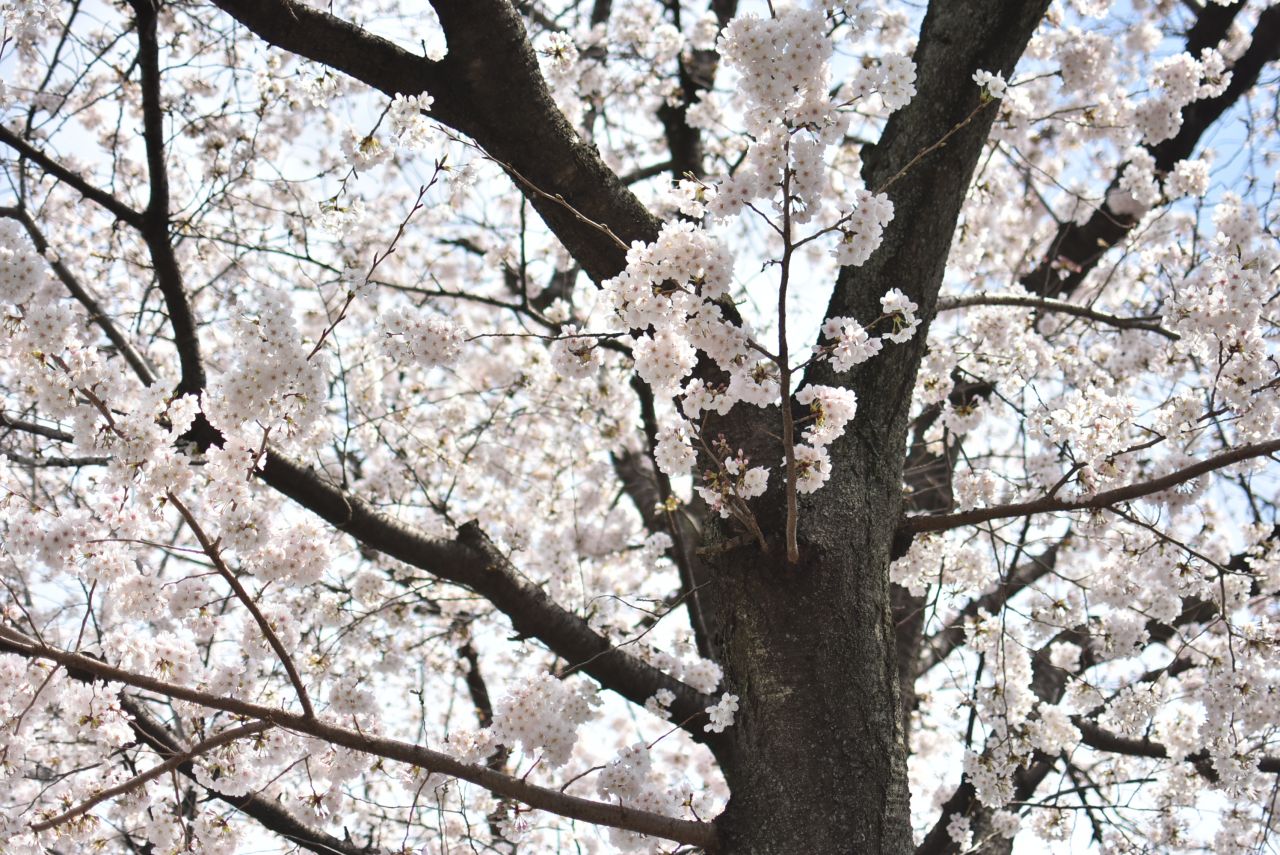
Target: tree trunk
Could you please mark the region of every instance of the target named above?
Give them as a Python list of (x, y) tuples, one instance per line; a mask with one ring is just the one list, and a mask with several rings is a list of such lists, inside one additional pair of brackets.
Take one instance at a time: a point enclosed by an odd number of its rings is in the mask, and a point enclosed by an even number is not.
[(800, 563), (788, 566), (782, 541), (781, 506), (758, 510), (770, 545), (766, 555), (754, 541), (721, 551), (714, 560), (718, 636), (716, 640), (728, 692), (739, 695), (740, 706), (721, 760), (733, 796), (719, 823), (726, 853), (905, 853), (913, 850), (888, 575), (891, 545), (900, 510), (902, 446), (905, 424), (895, 433), (878, 437), (886, 453), (868, 454), (864, 439), (852, 434), (832, 449), (833, 464), (843, 467), (842, 477), (823, 487), (820, 502), (800, 502)]
[(830, 529), (797, 568), (782, 562), (760, 562), (735, 574), (720, 590), (729, 622), (725, 639), (733, 654), (725, 662), (728, 687), (742, 698), (725, 773), (734, 796), (720, 822), (727, 853), (903, 853), (911, 850), (908, 793), (884, 563), (887, 552), (871, 527), (848, 516), (848, 530)]

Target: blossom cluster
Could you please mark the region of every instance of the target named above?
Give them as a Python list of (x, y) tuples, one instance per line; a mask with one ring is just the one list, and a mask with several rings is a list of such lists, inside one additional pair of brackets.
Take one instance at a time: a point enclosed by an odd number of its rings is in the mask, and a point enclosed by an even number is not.
[(382, 318), (387, 334), (385, 345), (388, 355), (397, 363), (420, 363), (430, 365), (450, 366), (459, 358), (466, 333), (445, 316), (427, 311), (414, 311), (404, 307), (397, 307), (384, 313)]
[[(624, 748), (601, 770), (597, 778), (597, 792), (603, 797), (622, 805), (636, 808), (660, 815), (679, 816), (682, 805), (681, 793), (663, 784), (653, 768), (653, 758), (648, 746), (641, 742)], [(657, 852), (661, 849), (656, 841), (646, 841), (637, 833), (614, 829), (610, 834), (615, 845), (628, 852)]]
[(704, 727), (705, 731), (720, 733), (733, 724), (735, 712), (739, 709), (739, 697), (725, 692), (718, 703), (707, 709), (709, 721)]
[(234, 345), (229, 351), (231, 363), (214, 381), (202, 400), (202, 407), (214, 425), (228, 431), (237, 431), (246, 423), (267, 427), (278, 426), (286, 433), (307, 434), (320, 417), (325, 396), (323, 372), (302, 341), (293, 314), (293, 303), (283, 291), (263, 288), (257, 291), (252, 302), (244, 307), (233, 319)]
[(562, 766), (569, 761), (575, 745), (579, 726), (591, 719), (595, 696), (571, 684), (544, 673), (515, 684), (494, 706), (492, 731), (498, 742), (508, 745), (520, 744), (526, 752), (541, 752), (543, 758), (553, 767)]
[[(765, 198), (772, 204), (772, 225), (791, 240), (834, 237), (832, 256), (839, 265), (863, 265), (881, 242), (894, 208), (886, 195), (859, 189), (843, 198), (834, 188), (826, 153), (844, 137), (851, 102), (875, 93), (889, 111), (906, 105), (914, 93), (914, 64), (905, 56), (889, 54), (863, 66), (854, 80), (832, 92), (830, 62), (835, 45), (825, 30), (825, 9), (797, 4), (778, 8), (770, 17), (740, 16), (725, 27), (717, 46), (726, 65), (737, 72), (737, 91), (751, 143), (733, 174), (709, 182), (681, 181), (671, 196), (687, 216), (709, 215), (722, 223), (737, 216), (765, 216), (753, 203)], [(781, 367), (755, 339), (750, 326), (728, 320), (721, 302), (729, 295), (734, 269), (723, 240), (687, 220), (665, 223), (656, 242), (631, 246), (625, 271), (603, 284), (616, 314), (632, 332), (636, 372), (662, 396), (679, 400), (679, 414), (658, 429), (657, 464), (672, 477), (687, 474), (698, 458), (699, 425), (706, 413), (724, 414), (739, 403), (765, 407), (779, 403)], [(889, 327), (874, 339), (856, 318), (832, 318), (823, 330), (829, 342), (814, 350), (814, 360), (829, 359), (842, 372), (875, 355), (886, 342), (903, 343), (917, 331), (916, 305), (895, 288), (881, 300), (885, 315), (870, 322)], [(816, 491), (831, 475), (826, 446), (837, 439), (855, 412), (852, 397), (831, 388), (819, 402), (810, 389), (799, 403), (813, 406), (812, 422), (795, 451), (797, 490)], [(713, 451), (699, 490), (712, 508), (727, 516), (736, 502), (757, 496), (766, 488), (770, 461), (749, 461), (730, 448)], [(588, 349), (582, 344), (557, 346), (556, 363), (570, 370), (589, 363)], [(716, 384), (692, 375), (701, 355), (718, 368), (726, 380)], [(807, 223), (815, 224), (808, 238), (790, 232)], [(852, 27), (855, 10), (843, 10)]]
[(425, 93), (415, 95), (395, 95), (388, 109), (388, 116), (391, 126), (391, 132), (400, 147), (409, 150), (421, 150), (430, 141), (432, 126), (430, 122), (423, 114), (430, 111), (434, 101), (433, 97)]

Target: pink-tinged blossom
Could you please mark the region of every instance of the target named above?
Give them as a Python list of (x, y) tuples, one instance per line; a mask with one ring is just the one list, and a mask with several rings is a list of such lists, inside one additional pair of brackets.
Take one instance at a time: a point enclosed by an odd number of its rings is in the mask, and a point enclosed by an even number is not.
[(465, 333), (446, 317), (428, 312), (416, 311), (401, 307), (385, 313), (383, 317), (387, 337), (385, 343), (388, 355), (395, 361), (419, 362), (428, 366), (450, 366), (461, 356)]
[(739, 697), (733, 694), (725, 693), (717, 703), (706, 710), (710, 720), (704, 727), (705, 731), (718, 733), (722, 732), (734, 723), (735, 713), (739, 707)]
[(828, 445), (843, 434), (846, 426), (853, 418), (857, 410), (856, 394), (851, 390), (835, 387), (812, 385), (801, 389), (795, 396), (796, 402), (809, 407), (811, 422), (804, 428), (803, 439), (815, 447)]
[(683, 378), (691, 372), (696, 362), (696, 351), (683, 336), (673, 330), (665, 330), (650, 336), (643, 336), (637, 339), (633, 346), (636, 370), (640, 377), (661, 394), (670, 394), (674, 392)]
[(604, 362), (598, 345), (598, 339), (592, 336), (580, 335), (576, 325), (567, 325), (551, 347), (552, 366), (563, 375), (572, 379), (580, 379), (592, 376)]
[(838, 372), (843, 372), (872, 358), (882, 349), (883, 343), (878, 337), (872, 338), (863, 326), (854, 319), (845, 317), (837, 317), (826, 320), (823, 327), (823, 334), (830, 342), (830, 357), (833, 368)]
[(520, 744), (527, 753), (541, 753), (546, 762), (558, 768), (569, 761), (576, 741), (578, 728), (592, 717), (592, 710), (597, 701), (594, 695), (546, 673), (515, 683), (494, 706), (493, 733), (500, 742), (507, 745)]
[(831, 465), (827, 449), (823, 446), (797, 445), (794, 452), (796, 464), (796, 487), (800, 493), (811, 493), (817, 491), (831, 476)]

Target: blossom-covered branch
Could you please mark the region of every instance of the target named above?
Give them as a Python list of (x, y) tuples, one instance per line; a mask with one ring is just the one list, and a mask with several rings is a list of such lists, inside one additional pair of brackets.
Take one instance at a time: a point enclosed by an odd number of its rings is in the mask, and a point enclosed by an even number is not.
[(48, 646), (7, 627), (0, 627), (0, 650), (31, 658), (43, 658), (109, 682), (116, 682), (213, 709), (219, 709), (255, 720), (263, 726), (279, 727), (351, 749), (472, 782), (495, 793), (562, 816), (664, 838), (714, 851), (717, 847), (716, 830), (709, 824), (682, 820), (616, 804), (597, 802), (527, 783), (524, 779), (508, 776), (484, 766), (472, 766), (442, 752), (337, 726), (318, 719), (182, 686), (112, 666), (97, 659)]
[[(519, 184), (545, 221), (592, 279), (600, 281), (616, 274), (625, 265), (625, 247), (633, 240), (653, 240), (659, 224), (590, 146), (580, 141), (549, 96), (517, 11), (505, 0), (440, 0), (434, 4), (449, 43), (449, 55), (437, 61), (414, 55), (335, 16), (291, 0), (216, 0), (216, 4), (265, 40), (346, 73), (387, 94), (432, 92), (431, 116), (474, 139), (497, 161), (509, 164), (526, 180)], [(617, 240), (589, 223), (605, 225)], [(558, 194), (572, 209), (553, 198)], [(538, 187), (552, 197), (532, 191)]]
[(99, 205), (121, 221), (139, 228), (143, 221), (144, 214), (133, 209), (116, 197), (98, 187), (84, 177), (60, 164), (57, 160), (34, 147), (17, 133), (0, 124), (0, 141), (53, 177), (65, 183), (82, 196)]
[[(1230, 68), (1231, 80), (1221, 93), (1212, 98), (1197, 100), (1179, 108), (1180, 126), (1172, 137), (1149, 147), (1153, 172), (1161, 175), (1172, 171), (1178, 162), (1190, 157), (1206, 132), (1256, 84), (1264, 66), (1280, 57), (1280, 9), (1273, 6), (1261, 12), (1254, 28), (1249, 48)], [(1111, 247), (1118, 245), (1138, 224), (1140, 217), (1131, 211), (1116, 211), (1110, 193), (1084, 224), (1069, 220), (1063, 223), (1051, 240), (1039, 264), (1020, 279), (1022, 286), (1032, 293), (1047, 296), (1068, 295), (1075, 291)], [(1188, 33), (1186, 52), (1193, 57), (1229, 38), (1235, 17), (1246, 4), (1238, 0), (1229, 4), (1211, 3), (1201, 5), (1195, 24)], [(1110, 188), (1119, 187), (1122, 176), (1117, 174)]]
[[(456, 541), (433, 540), (403, 524), (384, 516), (362, 499), (324, 482), (316, 473), (278, 453), (269, 453), (260, 474), (264, 481), (367, 546), (483, 595), (509, 618), (518, 635), (540, 639), (551, 650), (624, 697), (641, 704), (662, 688), (673, 693), (676, 700), (671, 708), (679, 721), (697, 717), (713, 700), (616, 647), (589, 627), (587, 622), (556, 604), (546, 593), (520, 579), (507, 558), (497, 551), (475, 524), (462, 525)], [(714, 741), (712, 735), (694, 737)]]
[(174, 770), (193, 759), (231, 742), (261, 733), (272, 726), (266, 721), (257, 721), (223, 731), (198, 743), (191, 748), (167, 759), (163, 762), (115, 786), (103, 790), (92, 797), (57, 815), (31, 824), (31, 830), (38, 832), (53, 828), (88, 812), (101, 803), (136, 790), (147, 782)]
[[(368, 855), (369, 848), (349, 840), (339, 839), (303, 822), (266, 794), (252, 792), (240, 794), (225, 793), (200, 782), (191, 759), (177, 764), (176, 770), (192, 783), (199, 785), (212, 797), (221, 801), (254, 820), (264, 829), (290, 842), (320, 855)], [(121, 692), (120, 706), (129, 716), (130, 724), (140, 743), (148, 745), (163, 756), (185, 756), (191, 750), (148, 711), (143, 701)], [(67, 672), (75, 679), (87, 683), (96, 679), (92, 674), (71, 669)]]
[(1121, 317), (1069, 302), (1031, 295), (1009, 294), (975, 294), (939, 299), (937, 311), (941, 313), (974, 306), (1006, 306), (1025, 307), (1042, 311), (1066, 314), (1093, 320), (1120, 329), (1136, 329), (1154, 332), (1172, 340), (1178, 340), (1178, 334), (1159, 325), (1158, 320), (1147, 318)]
[[(1168, 748), (1158, 742), (1148, 739), (1126, 737), (1110, 732), (1091, 721), (1082, 717), (1075, 717), (1072, 722), (1080, 732), (1082, 743), (1097, 750), (1138, 757), (1165, 759), (1173, 757)], [(1280, 757), (1265, 756), (1255, 761), (1257, 770), (1267, 774), (1280, 774)], [(1198, 766), (1211, 759), (1208, 751), (1201, 751), (1178, 758)]]
[(205, 554), (213, 564), (217, 571), (232, 589), (236, 597), (250, 613), (284, 668), (296, 692), (305, 717), (313, 718), (315, 714), (306, 688), (290, 654), (267, 619), (231, 569), (225, 563), (217, 545), (205, 532), (191, 510), (175, 495), (168, 493), (166, 498), (178, 511), (195, 536)]
[(51, 269), (75, 299), (84, 307), (91, 321), (97, 324), (108, 338), (118, 349), (143, 384), (149, 386), (157, 379), (152, 365), (133, 343), (118, 327), (100, 301), (51, 250), (51, 246), (26, 208), (0, 208), (0, 216), (11, 218), (19, 222), (30, 237), (37, 253), (47, 258)]

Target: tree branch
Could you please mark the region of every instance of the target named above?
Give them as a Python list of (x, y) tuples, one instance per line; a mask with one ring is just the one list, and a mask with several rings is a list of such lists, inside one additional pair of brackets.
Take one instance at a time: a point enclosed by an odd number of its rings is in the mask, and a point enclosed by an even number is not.
[(483, 596), (508, 617), (518, 635), (539, 639), (553, 652), (625, 698), (640, 705), (663, 687), (677, 696), (671, 707), (676, 721), (686, 721), (689, 736), (714, 748), (720, 742), (717, 734), (705, 733), (695, 722), (715, 700), (614, 646), (610, 641), (594, 631), (585, 620), (557, 605), (542, 589), (526, 583), (473, 522), (460, 527), (457, 540), (434, 540), (383, 514), (363, 500), (322, 481), (315, 472), (271, 450), (260, 473), (262, 480), (367, 546)]
[(26, 209), (21, 207), (0, 207), (0, 216), (14, 219), (24, 227), (38, 252), (52, 268), (55, 274), (71, 294), (88, 312), (90, 321), (97, 324), (125, 359), (144, 385), (151, 386), (157, 379), (149, 363), (118, 328), (99, 302), (60, 259), (51, 258), (48, 252), (50, 244)]
[[(1106, 730), (1087, 718), (1076, 716), (1071, 721), (1080, 730), (1083, 743), (1097, 750), (1132, 756), (1160, 759), (1165, 759), (1169, 757), (1166, 747), (1152, 740), (1124, 737)], [(1259, 771), (1270, 774), (1280, 774), (1280, 757), (1263, 756), (1259, 759), (1257, 767)], [(1209, 753), (1203, 750), (1185, 756), (1183, 760), (1199, 766), (1211, 760)]]
[[(304, 824), (274, 801), (259, 794), (228, 795), (200, 784), (190, 760), (178, 764), (177, 770), (208, 793), (255, 820), (264, 828), (290, 842), (321, 855), (371, 855), (370, 849), (332, 836)], [(154, 718), (136, 698), (120, 693), (121, 708), (130, 716), (130, 725), (140, 740), (163, 755), (181, 754), (187, 750), (161, 723)], [(94, 675), (69, 669), (68, 673), (75, 679), (90, 681)]]
[(1136, 329), (1154, 332), (1171, 340), (1180, 340), (1179, 335), (1161, 326), (1154, 320), (1147, 318), (1133, 318), (1116, 316), (1062, 300), (1030, 295), (1006, 294), (976, 294), (940, 299), (937, 308), (938, 313), (974, 306), (1001, 306), (1026, 307), (1038, 310), (1066, 314), (1093, 320), (1121, 329)]
[[(914, 58), (917, 66), (916, 96), (904, 107), (892, 114), (878, 142), (862, 149), (862, 176), (868, 188), (889, 186), (895, 215), (884, 231), (882, 247), (861, 267), (842, 268), (823, 317), (852, 317), (867, 322), (881, 315), (880, 296), (898, 286), (917, 304), (925, 325), (934, 316), (937, 297), (966, 191), (996, 115), (969, 77), (976, 68), (1010, 75), (1049, 4), (1047, 0), (950, 0), (929, 3)], [(839, 377), (825, 361), (813, 364), (805, 381), (852, 388), (859, 400), (883, 401), (883, 406), (860, 408), (849, 433), (875, 452), (867, 456), (896, 459), (884, 465), (900, 468), (907, 416), (920, 357), (925, 349), (926, 327), (910, 341), (897, 345)], [(900, 471), (880, 475), (887, 481), (899, 481)], [(850, 465), (833, 455), (832, 465)]]
[(165, 111), (161, 96), (161, 79), (157, 33), (158, 8), (155, 0), (130, 0), (136, 14), (139, 45), (138, 60), (141, 71), (143, 138), (150, 183), (150, 197), (139, 227), (152, 259), (158, 286), (164, 300), (180, 363), (181, 377), (175, 393), (199, 395), (204, 389), (206, 381), (195, 321), (185, 289), (182, 274), (169, 237), (170, 196), (166, 159), (164, 127)]
[(96, 187), (80, 175), (61, 165), (47, 155), (32, 146), (11, 130), (0, 124), (0, 141), (40, 167), (44, 172), (56, 178), (74, 189), (82, 196), (94, 202), (120, 220), (135, 227), (141, 228), (143, 215), (112, 195)]
[(36, 423), (9, 417), (0, 412), (0, 427), (4, 427), (62, 442), (74, 442), (74, 436), (70, 433)]
[(1072, 500), (1055, 498), (1051, 496), (1031, 501), (978, 509), (948, 515), (907, 517), (899, 529), (911, 534), (930, 531), (942, 531), (997, 519), (1044, 513), (1100, 508), (1144, 497), (1176, 486), (1218, 469), (1252, 458), (1272, 454), (1280, 449), (1280, 439), (1238, 447), (1153, 480), (1128, 485), (1099, 493), (1090, 497)]
[(429, 115), (475, 140), (496, 162), (507, 164), (525, 180), (520, 185), (534, 208), (592, 279), (601, 282), (625, 267), (625, 247), (635, 240), (654, 241), (660, 224), (601, 160), (595, 147), (581, 140), (554, 103), (542, 77), (518, 11), (506, 0), (436, 0), (433, 4), (444, 29), (449, 51), (443, 60), (433, 61), (417, 56), (346, 21), (293, 0), (214, 0), (215, 4), (271, 44), (343, 72), (389, 95), (429, 92), (435, 100)]
[[(1061, 226), (1037, 267), (1020, 279), (1021, 285), (1031, 293), (1048, 296), (1070, 294), (1080, 285), (1109, 249), (1119, 243), (1137, 224), (1139, 218), (1114, 212), (1105, 200), (1083, 225), (1068, 221)], [(1260, 14), (1249, 48), (1231, 68), (1232, 79), (1225, 91), (1215, 98), (1193, 102), (1182, 109), (1183, 125), (1176, 136), (1148, 149), (1155, 158), (1157, 173), (1167, 173), (1179, 161), (1191, 156), (1205, 132), (1255, 84), (1264, 66), (1280, 57), (1280, 7), (1273, 6)], [(1207, 2), (1188, 35), (1186, 50), (1196, 57), (1203, 48), (1215, 46), (1227, 36), (1235, 16), (1246, 5), (1242, 0), (1227, 7)], [(1110, 186), (1118, 187), (1119, 175)]]
[(253, 703), (177, 685), (112, 666), (87, 656), (50, 647), (7, 627), (0, 627), (0, 650), (33, 659), (42, 658), (110, 682), (116, 682), (213, 709), (226, 711), (340, 746), (474, 783), (492, 792), (571, 819), (633, 831), (715, 851), (717, 847), (716, 831), (711, 824), (682, 820), (616, 804), (603, 803), (564, 794), (484, 767), (464, 763), (450, 756), (423, 747), (344, 728), (316, 719)]
[(264, 721), (258, 721), (224, 731), (199, 743), (186, 751), (175, 755), (164, 762), (117, 785), (101, 791), (85, 801), (58, 815), (30, 825), (30, 829), (35, 832), (51, 829), (87, 812), (97, 805), (112, 798), (133, 791), (149, 781), (175, 770), (192, 759), (236, 740), (260, 733), (270, 728), (270, 724)]
[(315, 713), (301, 677), (279, 637), (247, 591), (223, 560), (217, 545), (206, 534), (190, 510), (171, 492), (166, 492), (167, 499), (178, 511), (192, 531), (204, 552), (219, 573), (232, 589), (236, 597), (248, 610), (284, 668), (296, 692), (306, 718), (314, 718)]

